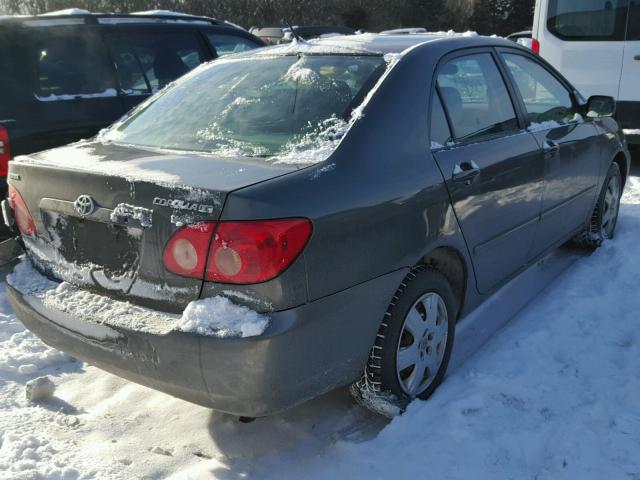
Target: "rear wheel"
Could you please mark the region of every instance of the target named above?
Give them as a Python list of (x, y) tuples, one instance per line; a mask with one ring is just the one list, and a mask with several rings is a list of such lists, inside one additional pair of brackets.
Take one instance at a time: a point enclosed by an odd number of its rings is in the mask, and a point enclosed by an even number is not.
[(414, 398), (427, 399), (441, 382), (445, 374), (453, 346), (458, 305), (447, 279), (440, 272), (424, 267), (420, 267), (410, 273), (396, 293), (381, 325), (362, 378), (351, 387), (354, 397), (367, 408), (388, 416), (401, 413)]
[(580, 247), (594, 249), (600, 246), (604, 240), (613, 238), (617, 222), (622, 191), (622, 179), (619, 167), (617, 163), (613, 162), (610, 166), (588, 227), (573, 239), (573, 243)]

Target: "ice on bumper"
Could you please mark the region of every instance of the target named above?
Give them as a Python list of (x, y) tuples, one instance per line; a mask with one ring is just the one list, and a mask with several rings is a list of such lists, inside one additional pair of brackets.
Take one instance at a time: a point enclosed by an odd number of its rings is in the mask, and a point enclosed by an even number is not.
[(119, 329), (131, 330), (159, 335), (167, 334), (173, 331), (180, 331), (224, 338), (231, 337), (250, 337), (262, 334), (268, 325), (268, 317), (242, 306), (236, 305), (226, 298), (217, 297), (193, 301), (189, 303), (182, 315), (161, 312), (83, 290), (67, 282), (58, 283), (49, 279), (36, 270), (28, 259), (24, 258), (7, 277), (7, 283), (21, 294), (31, 307), (57, 325), (88, 338), (100, 341), (115, 341), (123, 335)]

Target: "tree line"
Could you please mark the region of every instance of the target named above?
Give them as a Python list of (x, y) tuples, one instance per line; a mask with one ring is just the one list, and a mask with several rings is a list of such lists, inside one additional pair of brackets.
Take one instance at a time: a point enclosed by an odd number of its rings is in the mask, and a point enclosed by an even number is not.
[(311, 0), (0, 0), (0, 14), (37, 14), (74, 7), (96, 12), (109, 12), (124, 13), (136, 11), (162, 9), (212, 17), (227, 20), (248, 28), (252, 26), (279, 26), (288, 22), (294, 25), (342, 25), (369, 31), (406, 27), (426, 27), (429, 31), (452, 30), (460, 31), (473, 30), (481, 34), (493, 34), (504, 35), (531, 27), (535, 0)]

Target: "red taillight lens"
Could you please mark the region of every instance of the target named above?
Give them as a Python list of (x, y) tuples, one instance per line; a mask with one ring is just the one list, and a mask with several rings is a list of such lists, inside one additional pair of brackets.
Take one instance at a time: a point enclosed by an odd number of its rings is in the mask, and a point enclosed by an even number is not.
[(250, 284), (265, 282), (279, 275), (293, 262), (302, 251), (308, 241), (312, 231), (312, 223), (306, 219), (285, 219), (277, 220), (226, 222), (207, 222), (186, 226), (174, 234), (166, 245), (163, 255), (164, 266), (170, 271), (179, 275), (223, 283)]
[(8, 174), (8, 165), (11, 158), (10, 143), (9, 135), (7, 129), (0, 125), (0, 177), (6, 177)]
[(34, 236), (36, 232), (34, 220), (29, 211), (26, 204), (17, 189), (10, 185), (8, 189), (9, 199), (10, 205), (13, 210), (16, 223), (21, 234), (25, 236), (32, 237)]
[(212, 234), (215, 229), (216, 222), (204, 222), (196, 224), (189, 225), (181, 229), (173, 235), (165, 247), (163, 255), (163, 261), (166, 268), (170, 271), (179, 275), (203, 279), (205, 270), (207, 257)]
[(205, 279), (211, 281), (240, 284), (249, 284), (265, 282), (279, 275), (297, 258), (307, 244), (312, 231), (312, 223), (307, 219), (292, 219), (237, 222), (223, 222), (219, 223), (210, 249)]
[(540, 43), (538, 39), (534, 38), (532, 40), (532, 50), (535, 54), (539, 54), (540, 52)]

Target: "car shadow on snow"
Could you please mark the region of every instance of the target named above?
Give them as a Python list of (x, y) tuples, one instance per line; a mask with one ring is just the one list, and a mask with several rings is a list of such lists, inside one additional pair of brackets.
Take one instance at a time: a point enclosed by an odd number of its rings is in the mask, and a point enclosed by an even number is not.
[(256, 459), (268, 460), (270, 456), (282, 458), (283, 454), (292, 458), (302, 455), (318, 455), (326, 448), (340, 441), (357, 443), (373, 439), (390, 421), (357, 405), (346, 388), (335, 390), (282, 413), (267, 417), (259, 418), (250, 423), (240, 423), (237, 417), (212, 411), (209, 420), (208, 428), (211, 438), (217, 447), (233, 465), (233, 470), (216, 470), (214, 478), (229, 479), (248, 478)]

